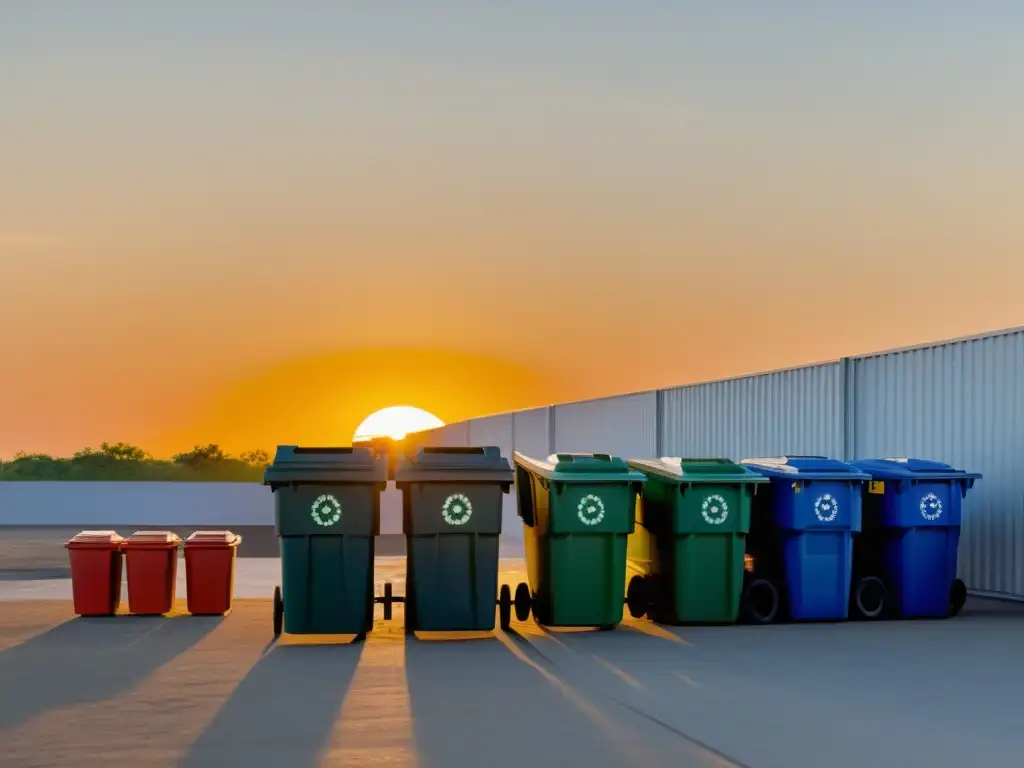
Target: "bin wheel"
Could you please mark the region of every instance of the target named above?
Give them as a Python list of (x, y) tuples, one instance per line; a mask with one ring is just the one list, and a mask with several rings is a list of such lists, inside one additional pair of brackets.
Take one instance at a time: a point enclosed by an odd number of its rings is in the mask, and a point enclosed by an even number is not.
[(965, 583), (960, 579), (955, 579), (952, 585), (950, 595), (950, 600), (949, 615), (953, 617), (957, 616), (961, 611), (965, 604), (967, 597), (967, 589)]
[(742, 604), (744, 616), (752, 623), (759, 624), (770, 624), (777, 618), (780, 606), (780, 596), (778, 590), (772, 581), (764, 578), (754, 578), (747, 583), (744, 589)]
[(883, 617), (888, 607), (888, 592), (885, 584), (880, 578), (873, 576), (866, 576), (857, 581), (853, 589), (851, 611), (856, 618), (867, 620), (876, 620)]
[(516, 588), (514, 599), (515, 617), (517, 621), (524, 622), (529, 619), (531, 610), (531, 597), (528, 585), (524, 583), (519, 583)]
[(636, 575), (630, 581), (627, 588), (626, 600), (627, 608), (631, 617), (637, 619), (641, 618), (648, 613), (652, 605), (653, 583), (651, 579), (644, 576)]
[(512, 603), (513, 603), (511, 590), (508, 584), (503, 584), (500, 589), (498, 602), (499, 610), (499, 620), (500, 628), (506, 631), (510, 628), (511, 624)]
[(611, 624), (605, 624), (598, 626), (598, 630), (602, 632), (606, 632), (615, 630), (618, 624), (613, 623)]
[(284, 606), (280, 587), (275, 587), (273, 602), (273, 626), (275, 639), (282, 634), (283, 626), (283, 622)]

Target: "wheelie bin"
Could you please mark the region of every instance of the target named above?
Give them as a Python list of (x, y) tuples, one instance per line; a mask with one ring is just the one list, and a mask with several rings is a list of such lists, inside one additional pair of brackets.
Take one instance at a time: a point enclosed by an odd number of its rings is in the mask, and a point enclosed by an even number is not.
[(754, 497), (747, 547), (753, 570), (747, 577), (741, 609), (748, 619), (758, 623), (767, 623), (781, 617), (796, 621), (811, 620), (844, 620), (848, 618), (851, 581), (853, 534), (860, 530), (863, 485), (870, 477), (847, 463), (819, 456), (790, 456), (775, 458), (744, 459), (741, 463), (768, 478), (771, 482)]
[(751, 501), (758, 486), (769, 482), (768, 478), (727, 459), (662, 458), (657, 460), (629, 460), (629, 466), (645, 475), (646, 480), (637, 509), (636, 529), (630, 538), (630, 571), (642, 572), (644, 554), (649, 559), (648, 575), (631, 577), (627, 593), (627, 606), (633, 616), (643, 615), (642, 601), (648, 602), (646, 614), (656, 622), (672, 624), (690, 623), (727, 624), (737, 620), (744, 578), (746, 536), (750, 526)]
[[(503, 496), (510, 492), (514, 477), (510, 466), (497, 447), (419, 447), (398, 458), (395, 467), (395, 484), (403, 493), (403, 529), (407, 544), (405, 612), (406, 633), (418, 631), (489, 631), (494, 629), (496, 598), (498, 594), (498, 552), (502, 521)], [(510, 594), (502, 604), (502, 626), (509, 627), (511, 600)]]
[(274, 593), (274, 634), (354, 634), (362, 638), (372, 628), (374, 600), (373, 593), (374, 539), (379, 530), (380, 494), (387, 482), (387, 458), (368, 448), (279, 446), (272, 465), (265, 470), (264, 485), (268, 485), (275, 496), (275, 523), (280, 542), (283, 584)]
[(605, 454), (556, 454), (543, 461), (516, 452), (514, 456), (518, 512), (524, 524), (524, 540), (533, 615), (538, 624), (554, 627), (594, 626), (611, 630), (622, 621), (625, 588), (627, 537), (634, 530), (636, 501), (645, 481), (643, 474), (631, 469), (623, 459)]
[(913, 617), (942, 618), (958, 614), (966, 599), (966, 586), (956, 576), (963, 499), (981, 475), (955, 469), (947, 464), (915, 458), (891, 458), (853, 461), (852, 465), (870, 475), (872, 480), (864, 497), (863, 529), (854, 545), (854, 583), (850, 608), (855, 617), (866, 619)]

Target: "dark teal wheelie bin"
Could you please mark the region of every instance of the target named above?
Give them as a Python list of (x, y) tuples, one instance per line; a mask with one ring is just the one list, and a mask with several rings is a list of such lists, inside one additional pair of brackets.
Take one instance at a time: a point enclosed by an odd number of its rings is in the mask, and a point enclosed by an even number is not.
[(947, 464), (915, 458), (887, 458), (853, 461), (852, 465), (872, 476), (864, 502), (862, 532), (854, 545), (854, 581), (851, 609), (855, 617), (864, 619), (895, 618), (943, 618), (957, 615), (966, 601), (966, 585), (956, 577), (963, 500), (981, 474), (958, 470)]
[[(405, 631), (489, 631), (495, 628), (495, 607), (498, 594), (499, 542), (502, 526), (503, 496), (510, 492), (515, 474), (498, 447), (419, 447), (398, 458), (394, 472), (395, 484), (403, 492), (403, 528), (407, 543), (405, 613)], [(504, 586), (500, 603), (502, 628), (509, 626), (512, 603), (509, 587)]]
[(280, 542), (283, 584), (274, 593), (274, 634), (353, 634), (362, 637), (372, 628), (374, 601), (373, 588), (374, 538), (379, 531), (380, 495), (387, 482), (387, 459), (369, 448), (279, 446), (272, 465), (265, 470), (264, 483), (270, 487), (275, 499), (275, 523)]

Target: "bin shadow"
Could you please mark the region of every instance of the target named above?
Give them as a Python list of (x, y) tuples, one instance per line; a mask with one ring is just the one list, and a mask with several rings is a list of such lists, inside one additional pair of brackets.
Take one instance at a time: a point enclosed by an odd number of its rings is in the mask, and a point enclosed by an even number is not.
[(195, 645), (219, 625), (223, 617), (182, 617), (173, 618), (155, 617), (113, 617), (72, 619), (0, 653), (0, 691), (6, 692), (0, 699), (0, 730), (18, 726), (40, 715), (59, 708), (108, 700), (136, 687), (155, 671)]
[(338, 645), (272, 645), (241, 682), (210, 724), (191, 746), (180, 764), (184, 766), (266, 765), (295, 766), (316, 765), (328, 746), (361, 655), (363, 643)]
[(409, 637), (405, 644), (405, 665), (414, 735), (421, 768), (448, 768), (461, 765), (486, 765), (490, 768), (520, 768), (526, 760), (537, 766), (586, 765), (599, 768), (632, 764), (630, 745), (617, 739), (609, 719), (591, 702), (549, 670), (539, 668), (536, 661), (528, 658), (517, 639), (500, 635), (494, 638), (426, 643)]

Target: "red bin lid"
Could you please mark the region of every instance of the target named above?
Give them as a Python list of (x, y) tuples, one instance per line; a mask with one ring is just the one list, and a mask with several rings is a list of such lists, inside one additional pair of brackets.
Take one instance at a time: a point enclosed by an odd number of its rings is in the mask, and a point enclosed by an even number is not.
[(170, 531), (137, 531), (124, 541), (125, 546), (137, 546), (166, 547), (177, 546), (181, 540), (176, 534)]
[(186, 540), (186, 544), (222, 545), (230, 546), (240, 542), (242, 537), (228, 530), (217, 530), (215, 531), (197, 531), (191, 534)]
[(83, 530), (70, 539), (66, 545), (89, 546), (108, 546), (112, 547), (120, 545), (123, 539), (116, 531), (110, 530), (103, 531), (99, 530)]

